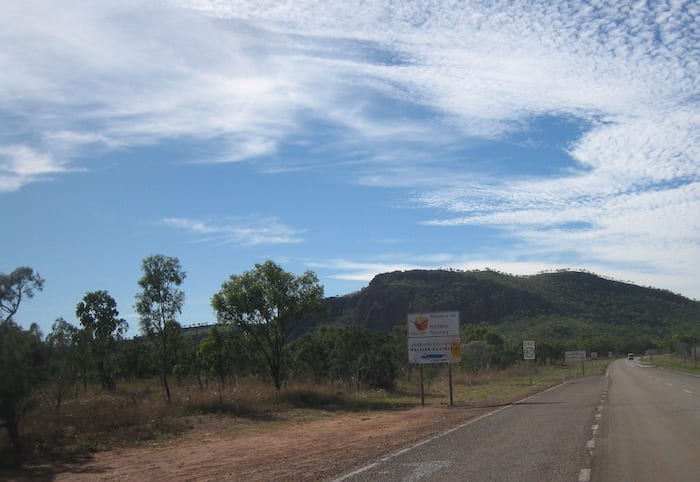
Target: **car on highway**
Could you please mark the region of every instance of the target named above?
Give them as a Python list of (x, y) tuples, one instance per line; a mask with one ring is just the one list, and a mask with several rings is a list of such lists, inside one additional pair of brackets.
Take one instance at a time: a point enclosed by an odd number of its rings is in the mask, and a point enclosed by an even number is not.
[(628, 353), (627, 358), (629, 360), (634, 360), (634, 354), (632, 353)]

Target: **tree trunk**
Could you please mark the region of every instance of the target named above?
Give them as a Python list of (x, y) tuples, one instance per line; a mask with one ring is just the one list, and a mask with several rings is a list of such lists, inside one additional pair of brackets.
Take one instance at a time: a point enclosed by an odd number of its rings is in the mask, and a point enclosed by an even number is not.
[(56, 394), (54, 408), (54, 416), (58, 417), (60, 413), (60, 410), (64, 396), (64, 394), (59, 387), (59, 392)]
[(171, 401), (171, 394), (168, 382), (167, 372), (167, 368), (164, 368), (162, 375), (162, 381), (166, 394), (167, 402), (170, 403)]
[(14, 461), (13, 461), (16, 466), (20, 466), (22, 462), (23, 458), (23, 453), (21, 441), (17, 421), (13, 420), (14, 421), (7, 421), (5, 425), (8, 432), (9, 438), (13, 447), (14, 451)]
[(279, 373), (275, 373), (274, 376), (274, 383), (276, 392), (279, 392), (281, 389), (281, 380), (280, 375)]
[(281, 383), (282, 379), (281, 372), (281, 367), (279, 363), (274, 363), (271, 368), (272, 368), (271, 372), (272, 372), (273, 379), (276, 391), (278, 393), (281, 389)]

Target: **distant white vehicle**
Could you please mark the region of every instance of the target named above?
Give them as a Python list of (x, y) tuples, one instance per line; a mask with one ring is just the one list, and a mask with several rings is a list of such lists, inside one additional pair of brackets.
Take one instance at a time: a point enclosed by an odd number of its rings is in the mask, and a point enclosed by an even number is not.
[(632, 353), (628, 353), (627, 359), (630, 360), (634, 360), (634, 354)]

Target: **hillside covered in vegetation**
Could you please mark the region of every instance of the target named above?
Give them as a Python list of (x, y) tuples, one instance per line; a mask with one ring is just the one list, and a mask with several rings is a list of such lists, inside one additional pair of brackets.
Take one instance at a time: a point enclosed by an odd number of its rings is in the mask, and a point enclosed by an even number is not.
[(414, 270), (377, 275), (362, 291), (340, 297), (328, 298), (328, 317), (333, 324), (356, 325), (384, 331), (406, 323), (406, 315), (411, 312), (460, 311), (461, 326), (475, 325), (484, 326), (505, 336), (524, 336), (545, 341), (589, 346), (593, 349), (615, 351), (616, 346), (637, 345), (641, 348), (658, 346), (675, 335), (695, 331), (700, 325), (700, 302), (664, 290), (643, 287), (609, 279), (587, 272), (565, 270), (526, 276), (515, 276), (494, 271)]

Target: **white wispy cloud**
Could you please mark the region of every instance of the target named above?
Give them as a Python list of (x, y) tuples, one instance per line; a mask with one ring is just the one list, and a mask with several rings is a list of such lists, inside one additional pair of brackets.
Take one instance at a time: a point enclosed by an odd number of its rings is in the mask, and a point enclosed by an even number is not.
[(0, 145), (0, 193), (14, 191), (31, 182), (46, 181), (55, 175), (67, 172), (71, 170), (63, 163), (53, 158), (51, 154), (40, 152), (26, 145)]
[[(700, 6), (692, 2), (633, 2), (471, 1), (461, 2), (310, 0), (210, 0), (55, 2), (29, 0), (0, 6), (0, 119), (17, 115), (25, 127), (1, 128), (0, 137), (40, 139), (31, 145), (3, 140), (0, 192), (70, 171), (69, 159), (85, 144), (109, 149), (168, 141), (172, 138), (217, 139), (224, 148), (199, 162), (236, 162), (274, 156), (285, 143), (312, 142), (310, 150), (345, 152), (338, 162), (356, 182), (371, 186), (413, 189), (413, 207), (428, 208), (428, 224), (437, 226), (484, 225), (497, 227), (545, 257), (571, 250), (587, 261), (612, 264), (620, 260), (687, 277), (698, 270), (700, 151), (700, 63), (697, 56), (697, 22)], [(487, 161), (475, 155), (435, 157), (475, 138), (494, 140), (525, 131), (541, 116), (565, 116), (590, 127), (568, 147), (571, 170), (553, 175), (487, 176), (474, 166)], [(174, 219), (168, 224), (226, 242), (254, 243), (256, 239), (299, 240), (299, 233), (276, 223), (279, 232), (255, 237), (261, 226), (245, 229), (235, 223)], [(264, 165), (266, 172), (329, 167), (326, 162), (280, 160), (277, 166)], [(310, 140), (307, 132), (319, 123), (329, 127), (329, 138)]]
[(135, 1), (117, 2), (64, 2), (60, 4), (30, 0), (22, 4), (7, 4), (0, 8), (0, 28), (3, 54), (0, 58), (0, 67), (5, 73), (0, 81), (0, 114), (31, 111), (15, 129), (42, 139), (42, 148), (48, 151), (62, 148), (67, 142), (100, 143), (109, 149), (154, 143), (175, 137), (208, 138), (227, 137), (230, 156), (214, 156), (214, 162), (260, 156), (275, 151), (275, 142), (295, 125), (295, 112), (312, 89), (304, 69), (300, 69), (288, 58), (265, 53), (269, 41), (275, 43), (275, 38), (261, 38), (250, 32), (222, 28), (210, 19), (159, 3)]
[(378, 274), (396, 271), (446, 269), (457, 269), (466, 271), (489, 269), (517, 275), (526, 275), (533, 274), (543, 271), (560, 269), (561, 265), (536, 262), (509, 260), (494, 261), (490, 258), (483, 258), (477, 255), (469, 254), (452, 254), (439, 253), (415, 256), (412, 263), (406, 263), (396, 262), (395, 255), (386, 255), (382, 260), (370, 261), (353, 261), (345, 259), (335, 259), (322, 261), (310, 262), (311, 267), (328, 270), (334, 272), (328, 277), (340, 280), (368, 283)]
[(292, 228), (282, 223), (275, 217), (253, 217), (244, 219), (219, 219), (207, 218), (203, 219), (183, 218), (166, 218), (162, 220), (163, 224), (195, 235), (198, 241), (252, 246), (270, 244), (293, 244), (303, 242), (303, 231)]
[[(273, 152), (276, 143), (304, 127), (299, 117), (311, 113), (348, 129), (348, 135), (360, 139), (429, 137), (445, 128), (430, 129), (389, 116), (381, 121), (361, 103), (372, 99), (367, 90), (432, 108), (446, 116), (445, 121), (473, 135), (494, 136), (522, 127), (529, 117), (545, 113), (572, 113), (581, 117), (614, 118), (644, 109), (673, 111), (678, 106), (668, 100), (679, 93), (693, 94), (695, 65), (687, 59), (688, 40), (678, 33), (693, 16), (691, 4), (675, 9), (661, 4), (649, 10), (626, 9), (617, 2), (602, 3), (596, 8), (536, 2), (513, 2), (506, 5), (467, 1), (462, 8), (437, 1), (427, 10), (421, 2), (363, 2), (362, 8), (353, 2), (296, 2), (190, 1), (170, 2), (182, 8), (167, 8), (160, 4), (131, 1), (76, 3), (69, 7), (42, 3), (44, 8), (10, 7), (5, 24), (8, 50), (4, 58), (8, 74), (1, 85), (12, 103), (28, 99), (43, 100), (47, 117), (71, 107), (71, 123), (95, 120), (105, 138), (120, 137), (127, 143), (150, 142), (171, 136), (233, 136), (233, 144), (242, 146), (240, 157)], [(50, 42), (51, 49), (38, 49), (38, 55), (25, 56), (28, 47)], [(668, 41), (655, 46), (657, 31)]]
[(428, 265), (417, 263), (402, 263), (388, 260), (375, 262), (369, 261), (354, 261), (342, 259), (333, 259), (322, 261), (311, 261), (306, 263), (311, 267), (316, 269), (320, 268), (329, 270), (333, 273), (327, 277), (334, 279), (349, 281), (355, 281), (368, 282), (376, 275), (382, 273), (396, 271), (402, 271), (416, 269), (427, 269)]

